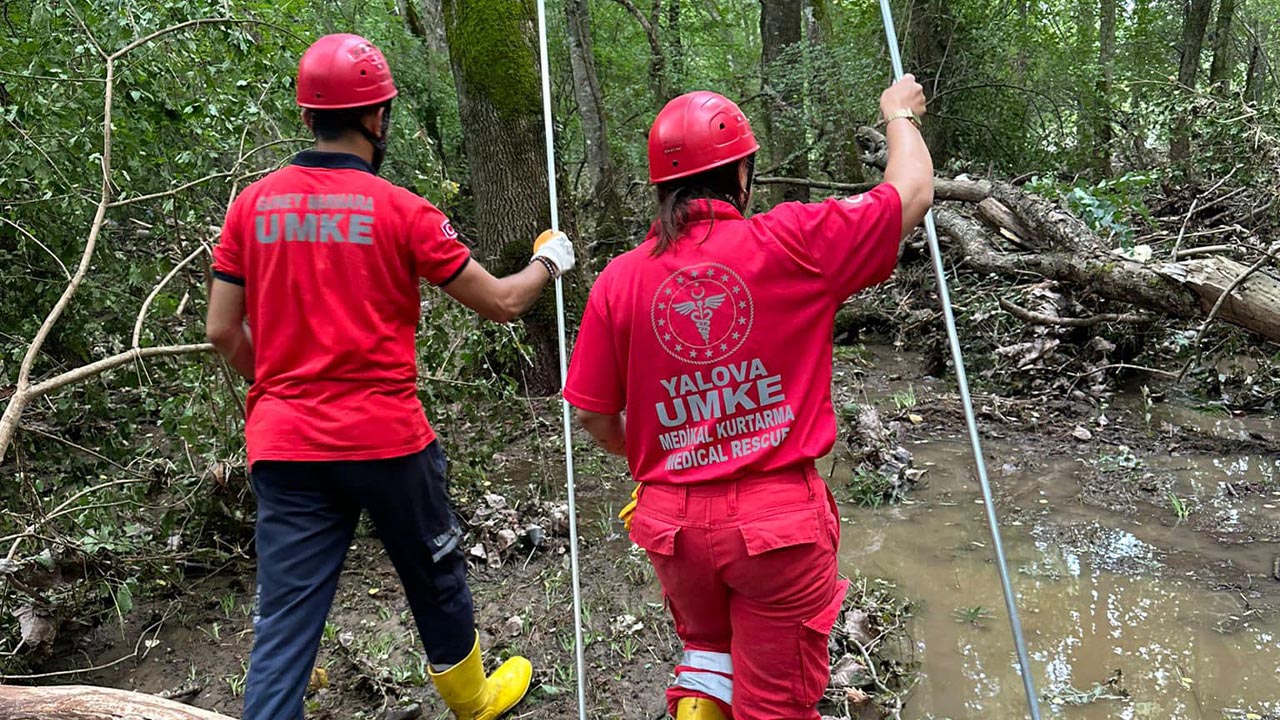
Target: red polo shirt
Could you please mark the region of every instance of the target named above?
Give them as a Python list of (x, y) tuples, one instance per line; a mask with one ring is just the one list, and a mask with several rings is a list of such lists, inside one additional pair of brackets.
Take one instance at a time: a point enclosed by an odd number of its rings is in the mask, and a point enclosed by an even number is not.
[(698, 200), (690, 206), (690, 221), (683, 236), (663, 254), (654, 257), (655, 237), (611, 262), (592, 287), (571, 362), (564, 396), (576, 407), (606, 415), (626, 410), (627, 457), (634, 478), (640, 482), (698, 483), (769, 472), (812, 461), (830, 451), (837, 433), (831, 398), (833, 327), (836, 308), (853, 293), (888, 279), (896, 263), (901, 227), (901, 201), (894, 187), (884, 183), (864, 195), (812, 204), (786, 203), (747, 220), (728, 202)]
[(420, 310), (419, 277), (442, 286), (462, 272), (471, 256), (444, 215), (429, 202), (375, 175), (365, 160), (349, 154), (308, 151), (299, 154), (292, 164), (247, 187), (231, 204), (213, 260), (217, 279), (243, 284), (254, 351), (255, 381), (248, 393), (246, 431), (249, 460), (327, 461), (390, 458), (418, 452), (435, 439), (416, 392), (415, 336)]

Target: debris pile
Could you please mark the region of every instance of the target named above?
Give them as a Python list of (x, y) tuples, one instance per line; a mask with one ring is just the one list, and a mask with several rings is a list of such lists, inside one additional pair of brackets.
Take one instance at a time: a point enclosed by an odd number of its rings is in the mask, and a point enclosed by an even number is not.
[(502, 494), (486, 493), (476, 502), (460, 504), (459, 508), (466, 508), (458, 516), (468, 534), (467, 553), (472, 559), (494, 568), (499, 567), (509, 558), (516, 554), (530, 555), (535, 552), (552, 549), (562, 553), (565, 548), (564, 539), (568, 537), (568, 506), (564, 503), (526, 501), (515, 507)]
[(845, 441), (852, 458), (854, 472), (849, 484), (853, 499), (864, 505), (877, 505), (901, 500), (911, 488), (915, 486), (924, 471), (913, 468), (913, 454), (899, 443), (903, 427), (898, 421), (884, 423), (875, 407), (869, 404), (849, 403), (843, 408), (843, 417), (848, 428)]
[(906, 622), (914, 610), (910, 603), (894, 595), (893, 586), (885, 581), (858, 577), (853, 579), (830, 637), (828, 647), (832, 668), (831, 677), (820, 709), (824, 720), (853, 720), (863, 718), (899, 717), (909, 693), (918, 679), (918, 663), (913, 659), (914, 646), (906, 631)]

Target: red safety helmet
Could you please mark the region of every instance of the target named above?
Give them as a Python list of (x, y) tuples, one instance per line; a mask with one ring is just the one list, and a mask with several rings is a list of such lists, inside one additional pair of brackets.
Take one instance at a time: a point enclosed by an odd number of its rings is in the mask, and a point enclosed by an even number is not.
[(648, 138), (650, 182), (655, 184), (689, 176), (742, 159), (758, 151), (759, 147), (746, 117), (735, 103), (721, 95), (710, 91), (696, 91), (674, 98), (657, 115)]
[(398, 95), (389, 66), (383, 54), (368, 40), (354, 34), (331, 34), (321, 38), (309, 47), (300, 60), (297, 81), (297, 104), (305, 109), (332, 110), (377, 105)]

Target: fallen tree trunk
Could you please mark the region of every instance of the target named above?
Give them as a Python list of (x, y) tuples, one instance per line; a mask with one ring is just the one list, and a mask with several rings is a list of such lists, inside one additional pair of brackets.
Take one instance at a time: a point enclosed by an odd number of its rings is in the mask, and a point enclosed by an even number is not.
[[(1280, 343), (1280, 278), (1223, 256), (1186, 257), (1172, 262), (1143, 262), (1115, 252), (1090, 227), (1057, 203), (1005, 182), (935, 179), (935, 199), (948, 203), (935, 208), (936, 225), (966, 266), (974, 270), (1025, 280), (1034, 276), (1070, 284), (1084, 294), (1134, 305), (1177, 318), (1207, 319), (1218, 305), (1215, 317), (1250, 331), (1267, 340)], [(882, 170), (886, 159), (883, 136), (871, 128), (859, 130), (864, 162)], [(854, 185), (790, 178), (760, 178), (763, 182), (795, 183), (850, 192), (864, 191), (875, 184)], [(1230, 296), (1218, 303), (1229, 289)]]
[[(1075, 239), (1073, 248), (1028, 252), (1003, 252), (988, 226), (951, 209), (939, 208), (934, 212), (939, 230), (956, 242), (966, 263), (977, 270), (1012, 276), (1025, 276), (1029, 273), (1070, 284), (1102, 298), (1127, 303), (1180, 318), (1202, 318), (1207, 316), (1222, 295), (1249, 267), (1234, 260), (1219, 256), (1195, 257), (1167, 263), (1142, 263), (1123, 257), (1094, 244)], [(1269, 274), (1257, 272), (1238, 285), (1218, 310), (1217, 318), (1253, 332), (1267, 340), (1280, 343), (1280, 280)], [(1060, 249), (1062, 242), (1050, 244)]]
[(88, 686), (61, 686), (31, 687), (0, 685), (0, 718), (7, 720), (234, 720), (227, 716), (149, 695), (113, 689)]

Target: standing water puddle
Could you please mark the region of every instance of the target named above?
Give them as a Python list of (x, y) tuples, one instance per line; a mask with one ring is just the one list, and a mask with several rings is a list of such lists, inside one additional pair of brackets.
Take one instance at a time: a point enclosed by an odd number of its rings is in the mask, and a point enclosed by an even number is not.
[[(1075, 461), (1049, 461), (1032, 471), (1000, 471), (1002, 459), (1017, 457), (1020, 448), (995, 445), (989, 449), (995, 486), (1016, 490), (1018, 504), (1042, 508), (1046, 520), (1065, 513), (1075, 523), (1092, 529), (1086, 543), (1062, 542), (1047, 528), (1006, 522), (1001, 528), (1036, 677), (1045, 716), (1099, 720), (1104, 718), (1215, 719), (1240, 717), (1229, 710), (1280, 711), (1280, 619), (1272, 616), (1226, 632), (1244, 608), (1238, 595), (1179, 578), (1160, 564), (1161, 551), (1143, 540), (1153, 528), (1120, 529), (1133, 523), (1120, 516), (1094, 513), (1075, 502)], [(968, 445), (929, 441), (912, 447), (917, 467), (928, 467), (924, 487), (913, 493), (909, 503), (875, 510), (845, 506), (841, 555), (842, 571), (893, 580), (902, 594), (920, 604), (911, 629), (924, 678), (909, 701), (905, 718), (1022, 718), (1028, 716), (979, 494), (971, 475)], [(1071, 704), (1084, 698), (1068, 688), (1089, 692), (1119, 669), (1130, 698)], [(1247, 554), (1258, 549), (1242, 546), (1233, 549)]]

